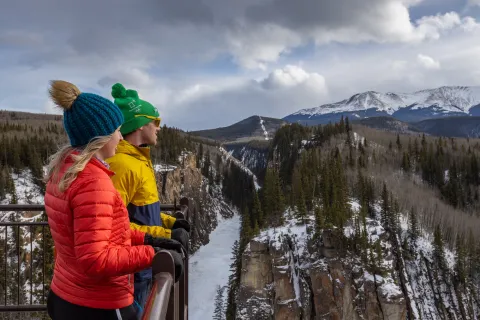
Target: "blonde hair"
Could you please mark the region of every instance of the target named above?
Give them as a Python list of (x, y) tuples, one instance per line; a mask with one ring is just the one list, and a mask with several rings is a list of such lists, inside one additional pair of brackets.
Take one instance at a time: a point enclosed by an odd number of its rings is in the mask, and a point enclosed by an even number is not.
[[(65, 192), (91, 159), (95, 154), (98, 151), (112, 138), (113, 134), (112, 135), (93, 138), (81, 151), (79, 154), (72, 154), (72, 152), (78, 149), (68, 145), (63, 147), (56, 153), (50, 157), (46, 175), (45, 182), (52, 180), (53, 183), (57, 183), (58, 189), (61, 193)], [(55, 105), (65, 110), (71, 109), (74, 102), (81, 93), (79, 89), (74, 84), (60, 80), (50, 81), (49, 95)], [(69, 155), (73, 160), (73, 165), (66, 170), (62, 177), (59, 177), (60, 170), (66, 159)]]
[[(98, 151), (112, 138), (112, 135), (107, 136), (97, 137), (84, 147), (79, 154), (72, 154), (72, 152), (77, 149), (69, 145), (63, 147), (56, 153), (50, 157), (50, 161), (47, 168), (47, 174), (45, 178), (45, 183), (51, 180), (58, 185), (58, 189), (61, 193), (65, 192), (77, 177), (80, 172), (83, 171), (87, 164), (95, 154)], [(60, 170), (65, 161), (69, 155), (73, 160), (73, 163), (65, 172), (62, 177), (59, 178)]]

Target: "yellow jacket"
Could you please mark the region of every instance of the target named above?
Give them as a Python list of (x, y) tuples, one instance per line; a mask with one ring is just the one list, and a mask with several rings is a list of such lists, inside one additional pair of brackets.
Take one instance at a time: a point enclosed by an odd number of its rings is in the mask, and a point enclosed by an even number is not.
[(161, 212), (155, 175), (152, 163), (150, 159), (150, 147), (137, 147), (132, 145), (123, 139), (118, 145), (116, 155), (106, 160), (111, 169), (116, 174), (111, 178), (115, 187), (119, 192), (128, 210), (130, 219), (130, 228), (148, 233), (155, 237), (171, 238), (171, 230), (176, 218)]

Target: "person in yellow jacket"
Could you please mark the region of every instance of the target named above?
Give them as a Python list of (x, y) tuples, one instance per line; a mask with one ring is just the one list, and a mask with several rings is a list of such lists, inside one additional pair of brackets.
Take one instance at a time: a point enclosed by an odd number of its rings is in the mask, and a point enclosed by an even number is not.
[[(155, 237), (161, 237), (180, 242), (188, 254), (188, 246), (190, 227), (189, 223), (184, 219), (179, 219), (161, 212), (161, 208), (153, 165), (150, 156), (150, 147), (156, 144), (161, 121), (158, 111), (152, 104), (139, 98), (137, 91), (133, 90), (127, 90), (121, 83), (117, 83), (112, 86), (112, 95), (116, 104), (122, 112), (125, 120), (120, 131), (124, 138), (117, 147), (116, 154), (107, 161), (111, 169), (115, 174), (112, 178), (113, 183), (128, 209), (131, 229), (139, 230)], [(152, 279), (151, 268), (134, 274), (134, 298), (140, 313), (144, 306), (151, 284)], [(182, 258), (179, 256), (174, 256), (175, 261)], [(168, 250), (168, 240), (164, 247)]]

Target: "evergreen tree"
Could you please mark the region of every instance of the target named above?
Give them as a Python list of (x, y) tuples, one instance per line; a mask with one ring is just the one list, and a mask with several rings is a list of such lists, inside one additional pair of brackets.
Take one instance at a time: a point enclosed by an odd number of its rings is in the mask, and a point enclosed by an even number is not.
[(283, 224), (283, 220), (284, 220), (283, 214), (285, 209), (285, 198), (283, 194), (280, 178), (278, 174), (279, 173), (275, 171), (273, 175), (274, 180), (273, 181), (273, 199), (274, 209), (273, 214), (275, 218), (274, 220), (279, 224)]
[(339, 125), (342, 131), (345, 127), (345, 123), (343, 114), (342, 113), (341, 118), (339, 124)]
[(6, 196), (7, 185), (6, 176), (6, 175), (3, 168), (0, 167), (0, 200), (4, 200)]
[(389, 223), (390, 209), (389, 196), (386, 185), (384, 182), (382, 192), (381, 198), (382, 197), (381, 218), (381, 222), (385, 229), (389, 229)]
[(442, 235), (439, 224), (437, 224), (435, 228), (434, 235), (434, 251), (433, 253), (436, 264), (438, 266), (438, 270), (442, 271), (446, 271), (447, 270), (444, 252), (444, 245)]
[(15, 185), (13, 179), (9, 170), (7, 168), (7, 173), (6, 171), (7, 177), (7, 194), (8, 192), (11, 196), (10, 204), (18, 204), (18, 202)]
[(207, 150), (205, 153), (204, 161), (203, 163), (202, 172), (203, 176), (208, 177), (210, 176), (210, 167), (211, 163), (210, 158), (210, 152)]
[(345, 144), (350, 147), (352, 146), (352, 141), (351, 132), (349, 131), (347, 131), (346, 139)]
[(11, 146), (11, 153), (9, 153), (11, 157), (11, 159), (10, 164), (14, 171), (14, 173), (19, 174), (22, 167), (22, 165), (20, 155), (20, 144), (19, 144), (16, 136), (15, 136), (13, 141), (10, 146)]
[(456, 242), (456, 246), (455, 267), (455, 271), (458, 279), (461, 283), (465, 283), (466, 277), (466, 269), (465, 265), (466, 263), (465, 258), (466, 260), (466, 255), (465, 242), (462, 234), (458, 233), (457, 235)]
[(418, 223), (416, 210), (413, 206), (410, 211), (409, 224), (409, 228), (411, 241), (414, 247), (415, 247), (416, 241), (419, 235)]
[(42, 162), (40, 156), (37, 152), (35, 148), (34, 148), (30, 156), (30, 163), (29, 165), (33, 176), (37, 181), (41, 181), (43, 178), (43, 171)]
[(456, 162), (454, 161), (449, 170), (448, 177), (448, 183), (445, 185), (443, 194), (447, 201), (455, 208), (459, 206), (459, 199), (460, 185), (458, 177)]
[(345, 119), (345, 129), (347, 133), (350, 133), (351, 131), (351, 127), (349, 122), (349, 118), (347, 116)]
[(240, 245), (242, 247), (246, 246), (253, 236), (253, 231), (252, 224), (251, 218), (249, 212), (250, 211), (246, 208), (243, 212), (243, 213), (241, 217), (242, 222), (241, 226)]
[(409, 172), (410, 170), (410, 159), (408, 151), (403, 153), (402, 164), (402, 168), (405, 172)]
[(232, 247), (232, 262), (230, 266), (230, 272), (228, 288), (227, 304), (226, 313), (226, 320), (235, 320), (236, 306), (235, 299), (238, 286), (238, 283), (240, 279), (241, 265), (241, 261), (240, 256), (241, 252), (239, 243), (236, 239)]
[(203, 147), (203, 143), (200, 143), (199, 146), (197, 155), (196, 160), (196, 166), (197, 168), (201, 168), (202, 167), (203, 155), (204, 154)]
[(399, 222), (398, 221), (400, 213), (399, 205), (397, 200), (395, 199), (394, 198), (391, 192), (389, 197), (391, 202), (391, 207), (389, 211), (389, 220), (388, 224), (390, 228), (391, 231), (396, 234), (398, 230), (398, 226)]
[(255, 190), (253, 193), (253, 203), (251, 212), (251, 216), (255, 218), (255, 221), (257, 221), (260, 228), (263, 227), (264, 223), (264, 216), (262, 211), (261, 204), (259, 199), (258, 194)]
[(305, 203), (305, 197), (302, 186), (301, 188), (300, 186), (299, 195), (297, 199), (297, 209), (299, 218), (303, 219), (303, 221), (306, 217), (307, 213), (307, 209)]
[(219, 285), (217, 287), (214, 305), (215, 305), (214, 313), (213, 318), (215, 320), (224, 320), (225, 318), (223, 312), (224, 312), (223, 299), (223, 294), (224, 288)]
[(323, 213), (323, 211), (321, 207), (316, 207), (315, 210), (315, 226), (317, 235), (321, 230), (323, 230), (325, 227), (325, 217)]
[(355, 159), (353, 153), (353, 148), (350, 144), (349, 150), (348, 163), (351, 168), (353, 168), (355, 165)]

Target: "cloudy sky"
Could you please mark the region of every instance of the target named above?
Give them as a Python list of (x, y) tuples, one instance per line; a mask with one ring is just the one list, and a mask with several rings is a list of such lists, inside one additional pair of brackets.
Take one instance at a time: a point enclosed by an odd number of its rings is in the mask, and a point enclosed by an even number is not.
[(141, 98), (156, 104), (165, 124), (188, 130), (203, 129), (228, 125), (255, 114), (281, 118), (300, 109), (337, 101), (366, 90), (407, 92), (445, 85), (480, 85), (480, 0), (200, 0), (103, 0), (99, 1), (41, 0), (7, 0), (0, 13), (0, 109), (40, 112), (59, 112), (47, 101), (48, 80), (61, 79), (75, 83), (82, 91), (98, 93), (110, 98), (111, 85), (120, 81), (128, 88), (137, 89)]

